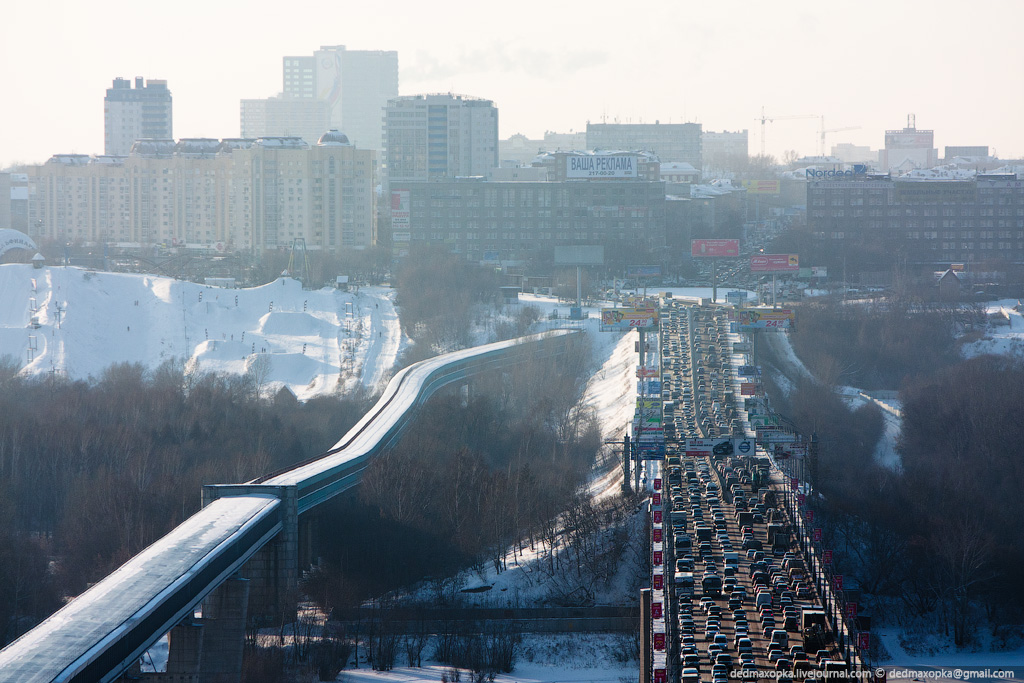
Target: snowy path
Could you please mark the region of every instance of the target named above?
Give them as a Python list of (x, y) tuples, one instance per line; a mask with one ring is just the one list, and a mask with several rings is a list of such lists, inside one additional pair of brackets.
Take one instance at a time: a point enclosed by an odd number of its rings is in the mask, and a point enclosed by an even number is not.
[(373, 306), (368, 309), (370, 337), (360, 374), (360, 383), (367, 389), (371, 391), (383, 388), (383, 384), (397, 361), (401, 344), (401, 331), (397, 312), (394, 307), (392, 298), (393, 290), (376, 287), (363, 287), (360, 292), (360, 305)]

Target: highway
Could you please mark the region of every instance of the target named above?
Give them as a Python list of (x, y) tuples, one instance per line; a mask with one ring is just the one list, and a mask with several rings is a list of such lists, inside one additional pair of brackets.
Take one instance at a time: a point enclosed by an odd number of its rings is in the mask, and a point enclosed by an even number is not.
[[(662, 532), (665, 629), (665, 676), (668, 681), (725, 682), (731, 676), (784, 671), (800, 678), (812, 669), (845, 666), (830, 634), (820, 637), (816, 623), (824, 619), (818, 594), (794, 539), (795, 524), (781, 503), (786, 482), (766, 453), (754, 447), (754, 436), (742, 399), (737, 367), (749, 364), (749, 355), (731, 350), (744, 342), (738, 334), (731, 333), (727, 308), (662, 299), (659, 342), (666, 453), (658, 478), (662, 495)], [(687, 439), (715, 440), (717, 449), (693, 447), (687, 454)]]

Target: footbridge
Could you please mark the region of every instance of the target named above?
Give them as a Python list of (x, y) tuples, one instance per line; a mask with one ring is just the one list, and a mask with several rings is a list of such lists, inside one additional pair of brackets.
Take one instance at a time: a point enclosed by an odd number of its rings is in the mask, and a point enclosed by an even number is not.
[(437, 390), (488, 371), (510, 368), (527, 360), (564, 354), (571, 350), (578, 331), (558, 330), (455, 352), (413, 364), (396, 374), (377, 403), (333, 448), (315, 459), (243, 484), (204, 486), (202, 509), (29, 632), (0, 651), (0, 683), (61, 682), (91, 683), (113, 681), (134, 668), (142, 654), (166, 633), (172, 634), (167, 674), (145, 675), (149, 680), (205, 682), (237, 679), (240, 669), (247, 607), (262, 592), (279, 605), (298, 588), (300, 521), (319, 505), (356, 486), (373, 457), (393, 445), (410, 425), (417, 409)]

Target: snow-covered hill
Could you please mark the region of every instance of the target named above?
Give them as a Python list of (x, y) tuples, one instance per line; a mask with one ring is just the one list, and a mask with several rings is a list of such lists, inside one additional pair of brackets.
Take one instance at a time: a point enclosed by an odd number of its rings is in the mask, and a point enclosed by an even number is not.
[(381, 384), (407, 342), (401, 332), (390, 289), (368, 286), (351, 293), (330, 289), (304, 292), (298, 280), (286, 278), (252, 289), (224, 289), (158, 276), (90, 271), (72, 267), (52, 267), (36, 270), (29, 265), (7, 264), (0, 266), (0, 354), (14, 357), (28, 374), (60, 373), (75, 379), (95, 377), (114, 362), (131, 362), (154, 368), (173, 358), (193, 365), (197, 370), (240, 374), (251, 368), (268, 390), (287, 385), (300, 399), (361, 386), (373, 390)]

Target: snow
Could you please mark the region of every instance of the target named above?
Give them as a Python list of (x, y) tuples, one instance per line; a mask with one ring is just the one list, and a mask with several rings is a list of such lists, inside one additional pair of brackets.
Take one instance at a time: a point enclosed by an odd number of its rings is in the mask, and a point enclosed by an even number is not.
[(987, 304), (986, 311), (990, 316), (994, 314), (1004, 316), (1009, 324), (996, 326), (990, 324), (983, 339), (966, 344), (962, 348), (963, 355), (968, 358), (986, 354), (1004, 355), (1024, 360), (1024, 320), (1020, 311), (1020, 302), (1016, 299), (1005, 299)]
[[(7, 264), (0, 266), (0, 352), (15, 358), (27, 376), (57, 372), (79, 380), (98, 376), (114, 362), (134, 362), (153, 370), (172, 358), (198, 370), (239, 374), (268, 365), (265, 388), (270, 393), (285, 385), (301, 399), (362, 387), (370, 391), (381, 389), (410, 340), (401, 333), (392, 289), (365, 286), (356, 293), (329, 289), (304, 291), (298, 281), (286, 277), (256, 288), (229, 290), (151, 275), (96, 272), (70, 267), (33, 268), (29, 265)], [(599, 308), (612, 306), (608, 302), (584, 308), (585, 321), (566, 321), (569, 305), (554, 298), (523, 294), (518, 306), (537, 306), (542, 316), (531, 332), (557, 327), (577, 327), (589, 333), (595, 372), (585, 391), (585, 402), (600, 423), (605, 440), (620, 439), (635, 410), (636, 382), (635, 334), (599, 331)], [(612, 681), (636, 678), (636, 662), (620, 663), (613, 654), (622, 648), (613, 635), (526, 636), (523, 652), (529, 652), (512, 675), (498, 675), (497, 682)], [(491, 587), (485, 593), (463, 594), (491, 604), (544, 599), (546, 577), (538, 568), (539, 548), (509, 560), (509, 569), (497, 575), (492, 563), (464, 578), (467, 584)], [(347, 669), (341, 680), (408, 681), (438, 681), (446, 667), (438, 665), (423, 669), (401, 669), (388, 673)], [(609, 457), (595, 473), (590, 489), (598, 501), (619, 491), (622, 473), (615, 459)], [(596, 599), (606, 604), (630, 593), (628, 571), (622, 570)], [(670, 291), (678, 298), (711, 298), (711, 288), (658, 288), (649, 292)], [(719, 288), (719, 301), (724, 301), (728, 288)]]
[[(993, 676), (974, 676), (970, 680), (1020, 680), (1024, 675), (1024, 648), (1001, 651), (984, 651), (970, 652), (947, 649), (923, 654), (916, 654), (908, 651), (904, 646), (904, 631), (894, 628), (875, 628), (872, 636), (880, 638), (890, 658), (880, 664), (887, 670), (905, 668), (918, 671), (923, 671), (955, 667), (964, 670), (983, 671), (987, 669), (991, 672), (1006, 671), (1013, 671), (1013, 677), (1004, 677), (997, 674)], [(961, 680), (968, 680), (968, 676), (963, 676)], [(925, 678), (919, 675), (918, 679)]]
[[(0, 265), (0, 354), (17, 358), (25, 375), (62, 374), (74, 379), (97, 377), (111, 364), (121, 362), (139, 363), (151, 370), (172, 358), (197, 371), (242, 374), (252, 367), (265, 370), (264, 391), (275, 392), (285, 385), (300, 399), (358, 388), (379, 391), (409, 340), (401, 333), (392, 289), (366, 286), (353, 293), (334, 289), (303, 290), (299, 281), (285, 277), (263, 286), (247, 289), (224, 289), (160, 276), (89, 271), (72, 267), (33, 268), (27, 264)], [(30, 324), (35, 315), (39, 328)]]
[[(535, 635), (525, 634), (521, 644), (519, 658), (511, 674), (497, 674), (493, 680), (497, 683), (568, 683), (572, 682), (613, 683), (638, 680), (637, 661), (622, 663), (618, 655), (622, 650), (621, 636), (614, 634), (553, 634)], [(353, 683), (437, 683), (451, 667), (426, 659), (422, 668), (398, 667), (388, 672), (376, 672), (363, 663), (359, 669), (349, 668), (342, 672), (335, 680)], [(463, 681), (471, 680), (471, 676), (464, 670), (460, 676)], [(557, 665), (544, 662), (558, 662)], [(398, 663), (402, 661), (401, 652)]]

